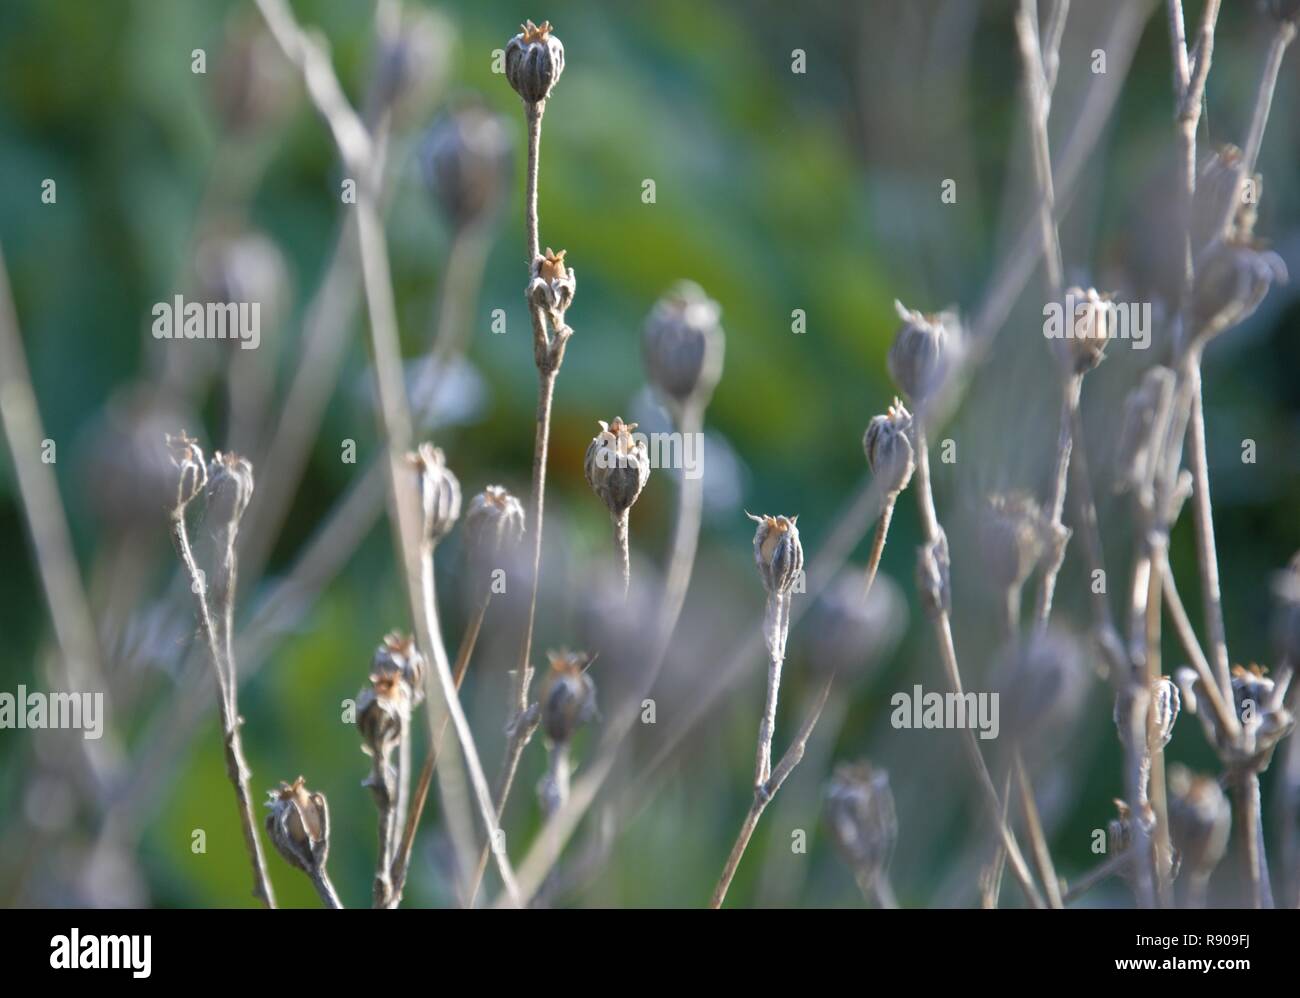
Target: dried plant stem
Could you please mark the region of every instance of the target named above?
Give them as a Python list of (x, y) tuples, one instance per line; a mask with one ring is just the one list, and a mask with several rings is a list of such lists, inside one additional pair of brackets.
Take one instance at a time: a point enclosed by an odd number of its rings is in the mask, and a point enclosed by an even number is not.
[(1178, 591), (1174, 577), (1162, 547), (1162, 563), (1159, 567), (1164, 579), (1163, 590), (1164, 602), (1173, 623), (1175, 632), (1204, 687), (1204, 693), (1220, 727), (1235, 738), (1239, 732), (1239, 724), (1234, 712), (1228, 708), (1211, 669), (1208, 660), (1197, 639)]
[[(1037, 908), (1043, 907), (1043, 901), (1013, 834), (1003, 816), (1003, 804), (993, 783), (972, 729), (965, 728), (963, 744), (990, 818), (998, 830), (1014, 875), (1030, 905)], [(914, 428), (916, 467), (912, 487), (916, 491), (925, 542), (931, 549), (943, 543), (942, 529), (937, 518), (931, 484), (928, 446), (924, 430), (918, 423)], [(930, 610), (949, 687), (959, 696), (963, 689), (948, 610), (941, 604)]]
[(1250, 883), (1250, 903), (1255, 909), (1273, 907), (1266, 857), (1262, 847), (1262, 833), (1259, 778), (1256, 772), (1245, 769), (1233, 778), (1232, 785), (1236, 798), (1237, 835), (1243, 863)]
[(624, 510), (620, 513), (612, 515), (615, 546), (618, 553), (623, 591), (623, 597), (626, 601), (630, 588), (630, 563), (629, 530), (630, 510)]
[[(1144, 763), (1146, 770), (1146, 794), (1154, 815), (1155, 822), (1151, 873), (1157, 902), (1164, 908), (1172, 902), (1172, 887), (1169, 876), (1173, 868), (1173, 854), (1169, 830), (1162, 744), (1159, 737), (1155, 698), (1151, 697), (1147, 706)], [(1161, 550), (1163, 546), (1159, 537), (1151, 537), (1148, 555), (1152, 566), (1148, 581), (1145, 624), (1146, 645), (1145, 656), (1145, 679), (1148, 690), (1154, 690), (1161, 674), (1161, 613), (1163, 572), (1158, 568), (1166, 559)]]
[(1257, 97), (1247, 138), (1243, 147), (1242, 176), (1248, 178), (1253, 175), (1262, 145), (1263, 137), (1268, 120), (1276, 87), (1286, 50), (1296, 36), (1297, 26), (1291, 21), (1280, 21), (1271, 44), (1257, 93)]
[(1226, 640), (1209, 478), (1199, 350), (1187, 369), (1191, 392), (1191, 407), (1188, 442), (1188, 459), (1193, 481), (1193, 514), (1209, 653), (1221, 688), (1227, 692), (1232, 688)]
[(773, 593), (768, 596), (765, 608), (765, 626), (768, 642), (768, 663), (765, 705), (760, 724), (757, 747), (754, 784), (756, 792), (762, 792), (771, 774), (772, 741), (774, 736), (780, 682), (783, 664), (789, 601), (789, 594)]
[(308, 875), (324, 906), (329, 909), (343, 909), (344, 907), (325, 869), (321, 868), (309, 872)]
[(1064, 903), (1068, 905), (1082, 896), (1098, 884), (1121, 872), (1131, 860), (1130, 852), (1126, 850), (1112, 855), (1079, 878), (1073, 886), (1069, 887), (1063, 898)]
[(877, 575), (897, 499), (897, 493), (890, 493), (883, 501), (864, 575), (863, 602), (868, 599)]
[(1056, 537), (1040, 579), (1035, 616), (1037, 627), (1045, 629), (1050, 618), (1056, 585), (1065, 555), (1065, 541), (1069, 536), (1062, 525), (1074, 438), (1075, 417), (1079, 407), (1083, 375), (1073, 373), (1064, 382), (1063, 389), (1055, 471), (1050, 487), (1046, 507), (1051, 525)]
[(1023, 812), (1031, 846), (1031, 851), (1040, 879), (1043, 883), (1049, 907), (1059, 909), (1064, 907), (1060, 891), (1059, 881), (1054, 868), (1029, 779), (1020, 750), (1016, 748), (1013, 760)]
[[(444, 717), (436, 735), (432, 740), (417, 784), (394, 863), (392, 877), (393, 890), (390, 895), (389, 907), (397, 907), (401, 901), (412, 854), (414, 839), (438, 761), (448, 719)], [(482, 598), (472, 615), (458, 650), (453, 679), (456, 690), (460, 690), (476, 645), (490, 600), (490, 592)]]
[(755, 789), (754, 797), (710, 901), (710, 908), (720, 908), (763, 812), (792, 771), (801, 761), (809, 739), (829, 696), (834, 679), (833, 675), (826, 679), (794, 740), (766, 781)]
[(276, 907), (261, 843), (253, 816), (248, 784), (250, 775), (244, 758), (239, 728), (241, 722), (233, 695), (227, 696), (225, 692), (233, 681), (233, 677), (224, 677), (223, 654), (208, 602), (204, 576), (197, 566), (189, 540), (183, 508), (177, 508), (171, 515), (173, 540), (189, 579), (201, 632), (207, 645), (214, 676), (220, 691), (219, 706), (227, 773), (234, 789), (243, 832), (253, 869), (253, 893), (268, 909)]

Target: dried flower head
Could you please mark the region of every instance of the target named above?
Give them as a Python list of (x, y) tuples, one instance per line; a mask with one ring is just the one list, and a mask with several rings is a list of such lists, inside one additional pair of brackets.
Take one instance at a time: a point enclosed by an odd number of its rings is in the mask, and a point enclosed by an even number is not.
[(819, 673), (851, 678), (868, 675), (878, 663), (891, 653), (906, 627), (907, 604), (894, 581), (884, 575), (877, 575), (867, 596), (863, 598), (863, 579), (860, 571), (849, 570), (843, 573), (819, 594), (808, 611), (807, 626), (800, 631), (809, 667)]
[(915, 404), (924, 402), (939, 390), (954, 367), (962, 348), (962, 332), (958, 315), (954, 310), (928, 315), (907, 308), (895, 300), (895, 309), (903, 324), (896, 335), (888, 356), (888, 365), (891, 376), (907, 398)]
[(910, 481), (915, 468), (913, 447), (908, 436), (913, 424), (911, 414), (897, 397), (885, 413), (872, 418), (864, 434), (863, 445), (867, 461), (873, 475), (880, 480), (887, 496), (895, 496), (906, 488)]
[(996, 686), (1000, 694), (1002, 725), (1021, 741), (1032, 741), (1047, 733), (1060, 735), (1060, 729), (1071, 721), (1081, 705), (1087, 686), (1087, 673), (1079, 644), (1071, 636), (1055, 631), (1037, 631), (1031, 636), (1016, 643), (1007, 652), (997, 669)]
[(1067, 313), (1070, 317), (1071, 325), (1069, 332), (1063, 339), (1063, 355), (1071, 373), (1082, 374), (1098, 366), (1104, 357), (1105, 350), (1114, 333), (1115, 309), (1112, 293), (1100, 293), (1094, 288), (1083, 289), (1076, 286), (1066, 290)]
[(177, 513), (185, 509), (189, 503), (203, 492), (207, 484), (208, 470), (203, 453), (196, 440), (188, 436), (182, 429), (179, 435), (166, 434), (165, 439), (172, 465), (178, 472), (176, 483), (176, 500), (172, 512)]
[(526, 530), (525, 512), (519, 500), (502, 486), (490, 485), (470, 501), (465, 515), (464, 534), (470, 570), (479, 584), (489, 581), (493, 570), (504, 569), (503, 560), (518, 544)]
[(370, 676), (369, 685), (358, 694), (356, 701), (356, 724), (362, 738), (364, 751), (376, 759), (377, 765), (382, 765), (399, 743), (409, 715), (409, 688), (400, 675), (392, 672), (376, 672)]
[(548, 652), (550, 671), (541, 699), (542, 725), (548, 739), (558, 745), (569, 743), (578, 729), (596, 719), (598, 715), (595, 686), (587, 671), (594, 658), (585, 654), (563, 650)]
[(455, 475), (447, 468), (443, 452), (431, 443), (426, 442), (419, 445), (416, 451), (407, 453), (406, 460), (416, 473), (423, 514), (423, 537), (426, 544), (435, 544), (449, 533), (460, 515), (461, 499), (460, 485)]
[(210, 463), (207, 475), (209, 501), (218, 518), (232, 525), (238, 525), (251, 499), (254, 487), (253, 468), (248, 460), (234, 453), (217, 451)]
[(375, 66), (373, 84), (373, 98), (377, 106), (391, 108), (402, 118), (408, 120), (422, 118), (438, 99), (445, 86), (455, 43), (455, 32), (447, 17), (434, 10), (413, 7), (404, 11), (396, 31), (381, 32)]
[(430, 126), (421, 143), (419, 154), (422, 175), (427, 191), (452, 227), (462, 229), (490, 218), (504, 199), (512, 173), (513, 149), (511, 135), (500, 116), (477, 104), (470, 104), (443, 115)]
[(532, 265), (530, 282), (526, 293), (530, 303), (536, 307), (546, 310), (556, 325), (563, 325), (563, 316), (572, 302), (576, 289), (576, 272), (564, 264), (565, 250), (556, 252), (548, 247), (544, 253), (535, 257)]
[(783, 596), (789, 593), (798, 579), (803, 569), (804, 555), (797, 525), (797, 515), (793, 517), (764, 515), (758, 516), (746, 512), (747, 517), (757, 524), (754, 540), (754, 552), (755, 562), (765, 588), (770, 595)]
[(1195, 331), (1198, 339), (1209, 338), (1244, 321), (1253, 313), (1274, 283), (1286, 283), (1288, 279), (1287, 269), (1280, 256), (1253, 239), (1236, 236), (1211, 244), (1198, 261), (1194, 306)]
[(725, 335), (720, 324), (721, 306), (707, 295), (699, 285), (689, 281), (680, 281), (656, 302), (647, 319), (643, 331), (643, 355), (648, 377), (656, 389), (670, 405), (706, 404), (721, 376), (725, 346)]
[(1052, 525), (1033, 496), (1023, 491), (1014, 491), (1004, 494), (993, 494), (986, 499), (979, 521), (978, 530), (983, 569), (991, 586), (997, 589), (1019, 589), (1028, 578), (1052, 543)]
[(632, 507), (648, 480), (651, 468), (645, 440), (634, 435), (637, 423), (625, 424), (618, 416), (609, 423), (598, 421), (601, 430), (591, 441), (585, 454), (584, 467), (587, 483), (615, 517), (619, 516)]
[(1151, 751), (1163, 750), (1171, 740), (1174, 726), (1180, 712), (1181, 700), (1177, 685), (1167, 675), (1156, 678), (1152, 688)]
[(1243, 153), (1236, 145), (1225, 144), (1218, 147), (1204, 162), (1198, 174), (1193, 213), (1193, 251), (1198, 254), (1216, 239), (1249, 238), (1253, 232), (1257, 211), (1257, 203), (1263, 179), (1256, 173), (1248, 186), (1245, 182)]
[(1228, 800), (1216, 778), (1195, 774), (1182, 764), (1174, 764), (1169, 769), (1167, 780), (1169, 825), (1173, 843), (1180, 855), (1183, 867), (1196, 876), (1208, 876), (1219, 863), (1227, 848), (1231, 826), (1231, 813)]
[(558, 37), (553, 34), (550, 22), (544, 22), (539, 26), (528, 20), (521, 27), (521, 31), (510, 40), (505, 49), (505, 73), (510, 84), (527, 104), (537, 104), (545, 100), (560, 77), (564, 67), (564, 47)]
[(823, 815), (835, 846), (843, 860), (853, 871), (859, 883), (865, 887), (873, 883), (889, 866), (898, 837), (898, 825), (895, 804), (887, 773), (865, 762), (838, 765), (825, 790)]
[(323, 794), (310, 791), (305, 786), (304, 777), (300, 776), (292, 784), (281, 782), (279, 789), (270, 791), (267, 807), (271, 810), (266, 819), (266, 828), (273, 843), (286, 861), (309, 875), (323, 870), (327, 859), (329, 843), (329, 815), (327, 801)]
[(427, 661), (417, 647), (413, 636), (395, 630), (385, 635), (374, 654), (371, 667), (372, 679), (374, 675), (394, 677), (403, 681), (407, 689), (407, 694), (411, 702), (418, 705), (424, 698)]

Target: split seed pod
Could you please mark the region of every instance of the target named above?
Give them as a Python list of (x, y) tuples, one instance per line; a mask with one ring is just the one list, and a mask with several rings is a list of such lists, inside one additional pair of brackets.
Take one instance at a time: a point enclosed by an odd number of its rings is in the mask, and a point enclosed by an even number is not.
[(329, 813), (325, 795), (307, 790), (303, 777), (299, 776), (292, 784), (282, 782), (279, 789), (270, 791), (267, 807), (271, 810), (266, 819), (266, 827), (272, 842), (285, 860), (310, 875), (323, 869), (327, 859), (329, 843)]
[(755, 562), (765, 588), (770, 595), (777, 596), (789, 594), (803, 569), (804, 555), (797, 525), (797, 517), (774, 516), (746, 514), (757, 526), (754, 541)]
[(618, 416), (611, 422), (598, 421), (601, 431), (592, 440), (587, 449), (584, 464), (585, 475), (589, 485), (616, 518), (627, 512), (636, 501), (649, 478), (651, 467), (645, 440), (633, 436), (637, 423), (625, 424)]

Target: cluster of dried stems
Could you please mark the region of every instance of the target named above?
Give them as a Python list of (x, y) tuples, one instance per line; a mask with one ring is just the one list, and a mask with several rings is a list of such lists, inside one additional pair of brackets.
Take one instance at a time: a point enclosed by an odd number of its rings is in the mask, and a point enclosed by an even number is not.
[[(534, 699), (533, 637), (541, 575), (548, 455), (554, 394), (572, 329), (564, 319), (577, 285), (563, 252), (541, 251), (538, 187), (542, 126), (550, 94), (563, 68), (563, 48), (547, 24), (527, 23), (507, 48), (507, 76), (521, 97), (528, 149), (525, 194), (527, 299), (538, 387), (531, 493), (516, 534), (526, 534), (528, 594), (499, 775), (490, 785), (459, 696), (489, 609), (491, 591), (475, 587), (468, 625), (453, 662), (444, 646), (434, 572), (437, 543), (460, 515), (459, 486), (432, 445), (414, 446), (416, 422), (405, 385), (383, 219), (393, 87), (377, 86), (363, 115), (348, 102), (323, 44), (298, 24), (286, 0), (255, 0), (266, 27), (325, 122), (356, 191), (319, 296), (308, 311), (307, 349), (263, 457), (273, 473), (244, 524), (253, 488), (252, 465), (228, 452), (207, 463), (196, 439), (169, 437), (176, 492), (169, 525), (202, 640), (194, 654), (216, 681), (193, 689), (145, 744), (162, 755), (196, 724), (215, 694), (226, 760), (259, 901), (275, 907), (240, 737), (239, 662), (256, 669), (283, 630), (337, 570), (386, 504), (414, 637), (386, 637), (357, 707), (380, 821), (373, 905), (396, 908), (403, 898), (417, 833), (436, 775), (456, 860), (455, 889), (462, 905), (475, 905), (488, 864), (495, 861), (503, 905), (543, 904), (556, 894), (560, 855), (620, 761), (619, 753), (665, 663), (689, 587), (700, 532), (701, 482), (683, 475), (668, 564), (636, 687), (603, 726), (581, 775), (571, 781), (573, 732), (595, 714), (590, 656), (552, 653), (550, 682)], [(1135, 545), (1126, 616), (1116, 616), (1105, 588), (1091, 587), (1091, 646), (1115, 688), (1115, 720), (1124, 751), (1123, 800), (1106, 861), (1070, 886), (1058, 876), (1047, 843), (1021, 733), (992, 769), (972, 728), (963, 733), (963, 751), (996, 843), (980, 882), (985, 905), (995, 905), (1006, 868), (1029, 906), (1060, 908), (1111, 874), (1125, 876), (1142, 906), (1173, 905), (1180, 861), (1190, 880), (1187, 903), (1199, 903), (1223, 848), (1196, 849), (1179, 822), (1188, 793), (1181, 773), (1171, 799), (1162, 755), (1180, 708), (1196, 713), (1222, 761), (1252, 905), (1272, 906), (1258, 779), (1293, 722), (1292, 662), (1284, 655), (1272, 677), (1231, 666), (1224, 625), (1207, 459), (1201, 359), (1206, 342), (1250, 315), (1266, 288), (1237, 280), (1224, 300), (1211, 299), (1224, 259), (1255, 275), (1266, 265), (1239, 216), (1243, 193), (1252, 183), (1283, 56), (1296, 31), (1296, 11), (1275, 1), (1276, 28), (1242, 150), (1214, 161), (1230, 174), (1207, 241), (1195, 232), (1203, 170), (1196, 144), (1221, 0), (1206, 0), (1190, 48), (1181, 0), (1167, 0), (1178, 149), (1182, 274), (1169, 317), (1167, 364), (1145, 378), (1129, 407), (1144, 416), (1145, 443), (1131, 477)], [(953, 626), (948, 542), (935, 500), (929, 443), (1042, 259), (1046, 302), (1067, 294), (1058, 223), (1120, 89), (1104, 78), (1085, 102), (1062, 156), (1053, 157), (1048, 129), (1070, 2), (1051, 0), (1041, 26), (1038, 0), (1020, 0), (1013, 26), (1021, 65), (1035, 207), (969, 328), (952, 312), (926, 316), (898, 306), (903, 326), (890, 353), (890, 372), (906, 399), (873, 420), (864, 439), (870, 475), (806, 565), (795, 517), (758, 516), (753, 556), (768, 595), (761, 626), (740, 642), (640, 772), (630, 775), (613, 806), (625, 818), (648, 799), (674, 748), (765, 647), (768, 669), (750, 806), (710, 901), (721, 907), (762, 816), (804, 755), (836, 685), (838, 662), (826, 666), (788, 748), (772, 759), (788, 631), (876, 523), (858, 599), (871, 599), (898, 497), (911, 487), (921, 528), (916, 580), (950, 692), (965, 691)], [(1105, 571), (1081, 417), (1085, 375), (1102, 360), (1109, 333), (1102, 297), (1092, 296), (1089, 334), (1061, 350), (1059, 436), (1044, 496), (993, 502), (992, 546), (1003, 546), (1004, 636), (1009, 656), (1031, 659), (1052, 628), (1055, 590), (1074, 536), (1090, 579)], [(241, 639), (234, 628), (238, 571), (260, 575), (339, 365), (348, 316), (362, 302), (368, 320), (383, 457), (362, 475), (289, 574), (261, 602)], [(42, 436), (5, 277), (0, 265), (0, 404), (64, 664), (59, 689), (106, 688), (96, 632), (51, 471), (36, 458)], [(884, 774), (862, 765), (840, 769), (827, 792), (828, 823), (865, 896), (887, 907), (895, 903), (887, 868), (897, 827)], [(271, 792), (265, 830), (281, 855), (307, 875), (327, 907), (342, 907), (325, 867), (329, 844), (329, 805), (300, 778)], [(648, 457), (619, 418), (591, 441), (586, 478), (611, 512), (624, 600), (630, 583), (629, 511), (649, 475)], [(102, 794), (104, 850), (139, 836), (133, 817), (165, 776), (153, 771), (129, 778), (112, 735), (101, 743), (75, 743)], [(435, 398), (478, 284), (485, 244), (481, 223), (456, 227), (433, 346)], [(515, 867), (499, 826), (523, 757), (541, 727), (550, 758), (539, 792), (544, 826)], [(678, 432), (697, 434), (722, 361), (707, 336), (694, 343), (686, 382), (657, 381)], [(1169, 534), (1186, 497), (1191, 497), (1206, 639), (1200, 643), (1168, 563)], [(1150, 4), (1134, 4), (1112, 28), (1111, 57), (1131, 54)], [(1175, 683), (1161, 675), (1161, 626), (1167, 617), (1191, 665)], [(381, 45), (396, 45), (405, 27), (397, 0), (380, 0), (376, 19)], [(502, 524), (518, 502), (491, 486), (472, 510)], [(205, 507), (211, 560), (205, 569), (191, 536), (198, 508)], [(424, 758), (416, 778), (415, 705), (426, 705)], [(1022, 624), (1021, 589), (1038, 570), (1032, 620)], [(681, 308), (712, 307), (687, 291)]]

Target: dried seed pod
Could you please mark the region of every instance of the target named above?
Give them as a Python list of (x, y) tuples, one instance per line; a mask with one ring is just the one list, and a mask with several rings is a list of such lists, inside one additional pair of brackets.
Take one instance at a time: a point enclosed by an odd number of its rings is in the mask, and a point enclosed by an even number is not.
[(284, 57), (273, 38), (256, 17), (249, 16), (233, 24), (213, 75), (213, 102), (222, 125), (233, 134), (244, 135), (274, 125), (282, 119), (298, 96), (299, 88), (294, 68)]
[(1207, 877), (1222, 859), (1228, 844), (1231, 826), (1231, 814), (1229, 801), (1215, 778), (1195, 774), (1181, 764), (1174, 764), (1169, 769), (1167, 780), (1169, 825), (1173, 843), (1180, 855), (1183, 866), (1194, 876)]
[(1152, 743), (1150, 747), (1152, 751), (1163, 750), (1171, 740), (1174, 726), (1180, 712), (1181, 701), (1178, 687), (1169, 677), (1161, 676), (1154, 682), (1152, 695), (1154, 715)]
[(864, 762), (854, 764), (840, 764), (825, 790), (823, 814), (834, 844), (842, 859), (853, 871), (859, 883), (867, 887), (888, 869), (898, 837), (898, 825), (895, 804), (887, 773)]
[(431, 443), (426, 442), (419, 445), (417, 451), (407, 453), (406, 460), (416, 473), (423, 514), (423, 537), (426, 544), (435, 544), (449, 533), (460, 515), (461, 499), (460, 485), (455, 475), (447, 468), (443, 452)]
[(327, 801), (323, 794), (310, 791), (305, 786), (304, 777), (300, 776), (292, 784), (281, 782), (280, 789), (269, 791), (267, 807), (271, 810), (266, 819), (266, 827), (273, 844), (288, 863), (309, 874), (317, 873), (323, 869), (327, 859), (329, 843), (329, 817)]
[(253, 468), (248, 460), (234, 453), (217, 451), (210, 463), (207, 476), (207, 489), (211, 513), (219, 520), (235, 525), (240, 521), (251, 499), (254, 487)]
[(1244, 725), (1257, 723), (1271, 701), (1275, 684), (1273, 679), (1265, 675), (1265, 669), (1256, 663), (1247, 668), (1240, 665), (1233, 666), (1231, 670), (1231, 685), (1237, 712)]
[(1065, 361), (1070, 373), (1083, 374), (1097, 367), (1102, 361), (1106, 347), (1114, 334), (1115, 310), (1112, 293), (1100, 293), (1094, 288), (1083, 289), (1076, 286), (1066, 290), (1066, 313), (1070, 318), (1070, 327), (1063, 339)]
[(678, 283), (656, 302), (643, 328), (643, 357), (649, 379), (656, 389), (670, 404), (680, 406), (690, 401), (702, 405), (707, 403), (721, 376), (725, 346), (725, 336), (720, 324), (721, 306), (693, 282), (683, 281)]
[(373, 99), (378, 106), (392, 108), (400, 118), (407, 120), (422, 118), (438, 99), (446, 84), (455, 40), (455, 30), (445, 15), (429, 9), (407, 9), (396, 31), (381, 31), (373, 79)]
[(1214, 240), (1238, 235), (1249, 236), (1253, 230), (1254, 218), (1254, 205), (1243, 201), (1244, 164), (1241, 149), (1231, 144), (1220, 145), (1206, 160), (1198, 173), (1192, 224), (1193, 251), (1198, 254)]
[(1029, 577), (1047, 550), (1051, 539), (1051, 525), (1034, 498), (1021, 490), (1003, 494), (994, 494), (987, 498), (979, 520), (978, 531), (983, 567), (990, 585), (998, 589), (1019, 589)]
[(545, 252), (534, 258), (531, 270), (531, 277), (526, 296), (530, 303), (547, 311), (556, 325), (562, 324), (564, 314), (571, 303), (576, 290), (576, 272), (564, 264), (565, 250), (556, 252), (548, 247)]
[[(198, 299), (204, 302), (222, 305), (241, 304), (258, 304), (259, 334), (275, 328), (286, 312), (289, 300), (290, 272), (282, 252), (270, 237), (259, 231), (222, 232), (204, 236), (195, 250), (195, 268)], [(236, 328), (227, 329), (228, 342), (243, 346), (254, 341), (239, 339)]]
[(577, 730), (598, 717), (595, 685), (586, 671), (593, 660), (589, 655), (562, 650), (547, 652), (551, 670), (541, 697), (542, 725), (548, 739), (554, 744), (561, 745), (569, 743)]
[(808, 666), (815, 672), (849, 678), (860, 677), (870, 673), (879, 662), (892, 653), (906, 626), (907, 605), (896, 584), (888, 576), (877, 574), (867, 598), (863, 599), (863, 579), (860, 571), (850, 570), (842, 574), (819, 594), (808, 611), (807, 626), (800, 630)]
[(1154, 463), (1159, 446), (1163, 420), (1173, 396), (1175, 376), (1171, 369), (1155, 365), (1145, 372), (1141, 382), (1128, 395), (1116, 456), (1116, 492), (1122, 492), (1145, 488), (1155, 470)]
[(1252, 239), (1235, 236), (1211, 245), (1198, 261), (1194, 306), (1195, 334), (1198, 339), (1211, 337), (1242, 322), (1253, 313), (1274, 283), (1287, 283), (1288, 277), (1287, 268), (1279, 255)]
[(509, 83), (527, 104), (537, 104), (545, 100), (560, 77), (564, 67), (564, 48), (559, 38), (553, 34), (550, 22), (544, 22), (539, 26), (528, 20), (521, 27), (521, 31), (510, 40), (505, 49), (505, 74)]
[(775, 596), (788, 594), (801, 574), (803, 567), (804, 555), (797, 526), (797, 517), (745, 514), (757, 524), (754, 540), (755, 562), (768, 594)]
[(427, 661), (416, 646), (414, 637), (394, 630), (385, 636), (377, 648), (372, 660), (371, 670), (372, 676), (389, 676), (401, 679), (407, 687), (407, 694), (412, 703), (418, 705), (424, 698)]
[(901, 302), (895, 301), (895, 309), (903, 324), (896, 335), (888, 356), (888, 368), (893, 379), (909, 400), (916, 404), (922, 403), (938, 391), (953, 368), (962, 348), (962, 333), (958, 314), (952, 310), (930, 315), (907, 309)]
[(176, 500), (172, 512), (178, 512), (186, 508), (193, 499), (202, 494), (207, 484), (208, 470), (203, 453), (196, 440), (188, 436), (182, 429), (179, 435), (165, 434), (165, 440), (172, 466), (178, 470), (176, 482)]
[(637, 423), (625, 424), (618, 416), (611, 422), (597, 421), (602, 429), (591, 441), (585, 454), (584, 467), (587, 483), (615, 517), (619, 516), (631, 508), (638, 498), (650, 475), (650, 462), (645, 441), (632, 435)]
[(356, 724), (362, 738), (364, 751), (375, 759), (378, 766), (386, 761), (399, 743), (404, 730), (410, 704), (408, 686), (397, 673), (377, 672), (370, 677), (370, 684), (359, 693), (356, 700)]
[(1036, 632), (1011, 647), (998, 667), (995, 685), (999, 691), (1002, 725), (1021, 741), (1032, 741), (1049, 732), (1056, 734), (1074, 717), (1086, 693), (1087, 675), (1080, 647), (1072, 637), (1056, 631)]
[(504, 558), (517, 546), (525, 532), (525, 513), (520, 501), (502, 486), (490, 485), (472, 499), (465, 514), (464, 533), (470, 571), (479, 585), (489, 582), (491, 574), (495, 569), (504, 569)]
[(912, 425), (912, 416), (900, 400), (896, 399), (885, 413), (872, 418), (864, 435), (863, 447), (872, 474), (881, 481), (886, 495), (895, 496), (908, 486), (915, 468), (913, 448), (909, 436)]
[(477, 104), (470, 104), (442, 116), (429, 127), (421, 143), (419, 154), (422, 175), (427, 191), (452, 227), (462, 229), (492, 217), (504, 200), (513, 168), (513, 146), (510, 132), (500, 116)]

